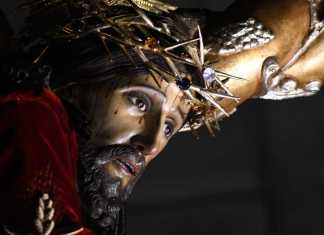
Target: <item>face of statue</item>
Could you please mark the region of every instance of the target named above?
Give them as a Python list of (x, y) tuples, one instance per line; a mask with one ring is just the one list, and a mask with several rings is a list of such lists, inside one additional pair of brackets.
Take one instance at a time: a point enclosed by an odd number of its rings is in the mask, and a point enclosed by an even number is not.
[[(132, 191), (133, 187), (145, 168), (165, 147), (174, 134), (181, 128), (190, 109), (190, 105), (185, 100), (184, 93), (174, 84), (161, 80), (157, 81), (150, 75), (139, 74), (130, 78), (121, 78), (116, 86), (112, 86), (109, 91), (105, 90), (96, 97), (103, 102), (96, 102), (97, 106), (92, 113), (94, 133), (91, 139), (92, 144), (96, 147), (81, 156), (81, 174), (80, 186), (81, 194), (85, 196), (85, 204), (92, 220), (98, 220), (101, 227), (105, 227), (105, 224), (111, 224), (120, 208), (118, 204), (126, 200)], [(104, 208), (110, 208), (110, 213), (106, 214)]]
[[(174, 84), (161, 80), (157, 81), (150, 75), (140, 74), (130, 79), (126, 77), (118, 86), (112, 90), (107, 98), (106, 106), (102, 113), (97, 115), (101, 119), (98, 123), (94, 138), (94, 142), (99, 146), (116, 145), (129, 145), (136, 148), (144, 157), (144, 167), (148, 165), (165, 147), (171, 138), (182, 126), (190, 107), (184, 100), (184, 93)], [(106, 173), (121, 181), (120, 188), (125, 189), (130, 182), (138, 175), (141, 167), (135, 162), (128, 159), (120, 159), (116, 157), (116, 160), (108, 163), (105, 167)]]

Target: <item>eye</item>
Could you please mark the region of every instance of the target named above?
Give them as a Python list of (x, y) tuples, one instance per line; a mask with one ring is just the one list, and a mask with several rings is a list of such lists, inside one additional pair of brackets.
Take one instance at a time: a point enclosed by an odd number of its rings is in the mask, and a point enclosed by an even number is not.
[(167, 138), (171, 137), (174, 131), (174, 125), (172, 123), (168, 122), (166, 122), (164, 128), (164, 133)]
[(148, 97), (146, 97), (146, 95), (136, 92), (130, 92), (128, 95), (128, 99), (131, 104), (137, 107), (137, 109), (141, 112), (147, 112), (150, 108), (150, 101)]

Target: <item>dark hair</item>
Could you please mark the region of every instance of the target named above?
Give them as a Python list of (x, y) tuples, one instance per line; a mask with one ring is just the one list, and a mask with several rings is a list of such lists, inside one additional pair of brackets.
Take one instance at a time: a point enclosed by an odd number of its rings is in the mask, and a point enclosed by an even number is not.
[[(82, 112), (84, 117), (89, 121), (91, 131), (94, 135), (101, 124), (100, 114), (107, 111), (103, 110), (113, 90), (123, 83), (119, 81), (128, 82), (128, 78), (130, 78), (140, 74), (145, 75), (150, 73), (141, 58), (132, 50), (127, 50), (127, 56), (122, 49), (114, 45), (109, 45), (109, 54), (98, 37), (94, 35), (68, 43), (57, 44), (51, 48), (43, 59), (43, 63), (49, 64), (52, 68), (52, 74), (50, 80), (50, 86), (60, 98), (71, 106)], [(148, 59), (156, 64), (163, 70), (168, 70), (168, 67), (161, 56), (156, 55), (151, 52), (146, 51), (145, 53)]]
[[(102, 82), (112, 80), (118, 75), (145, 73), (149, 73), (141, 59), (131, 50), (127, 50), (127, 54), (120, 48), (115, 45), (107, 45), (107, 49), (98, 37), (94, 35), (68, 43), (60, 43), (53, 46), (46, 57), (44, 62), (49, 64), (52, 68), (52, 74), (50, 83), (51, 89), (59, 89), (74, 84), (86, 84)], [(164, 67), (165, 66), (161, 59), (154, 55), (150, 54), (148, 56)]]

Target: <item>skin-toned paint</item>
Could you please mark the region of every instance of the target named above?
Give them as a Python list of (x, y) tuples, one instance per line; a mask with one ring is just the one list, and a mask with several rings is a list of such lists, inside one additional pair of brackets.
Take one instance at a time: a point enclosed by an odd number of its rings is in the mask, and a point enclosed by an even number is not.
[[(92, 137), (92, 141), (98, 146), (121, 144), (128, 144), (136, 147), (143, 153), (145, 160), (145, 167), (163, 150), (173, 135), (181, 128), (190, 109), (190, 105), (184, 102), (185, 94), (173, 83), (168, 83), (162, 79), (158, 82), (149, 75), (140, 74), (130, 79), (123, 79), (118, 86), (110, 92), (108, 96), (104, 97), (104, 108), (97, 108), (98, 112), (96, 115), (100, 120), (96, 126), (95, 136)], [(135, 177), (137, 172), (133, 174), (124, 169), (122, 165), (115, 161), (111, 161), (104, 167), (107, 174), (114, 178), (118, 178), (121, 182), (121, 187), (125, 188), (131, 180)], [(136, 169), (136, 163), (132, 166)]]

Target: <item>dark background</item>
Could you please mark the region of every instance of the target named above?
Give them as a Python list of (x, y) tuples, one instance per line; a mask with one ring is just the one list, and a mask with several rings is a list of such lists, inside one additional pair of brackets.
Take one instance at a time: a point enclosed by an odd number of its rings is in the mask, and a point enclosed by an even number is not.
[[(211, 235), (266, 235), (270, 234), (287, 235), (324, 234), (324, 159), (323, 155), (324, 119), (323, 103), (324, 99), (324, 91), (313, 97), (278, 102), (257, 100), (251, 100), (241, 106), (236, 114), (222, 123), (222, 130), (215, 139), (202, 132), (200, 140), (196, 140), (189, 134), (180, 134), (172, 140), (168, 147), (150, 166), (138, 184), (129, 203), (128, 218), (129, 235)], [(215, 10), (222, 10), (232, 2), (224, 0), (176, 0), (172, 1), (184, 7), (203, 7)], [(22, 20), (15, 15), (13, 9), (14, 2), (10, 0), (1, 0), (1, 7), (5, 7), (12, 23), (18, 27)]]

